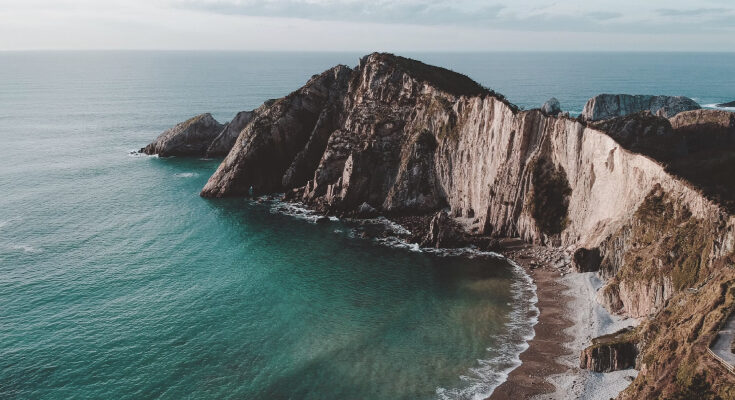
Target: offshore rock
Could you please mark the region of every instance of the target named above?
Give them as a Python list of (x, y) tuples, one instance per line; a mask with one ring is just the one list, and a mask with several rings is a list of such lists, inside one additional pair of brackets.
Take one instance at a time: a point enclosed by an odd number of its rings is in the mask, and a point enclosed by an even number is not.
[(662, 96), (640, 95), (616, 94), (600, 94), (588, 100), (581, 115), (586, 121), (595, 121), (624, 116), (644, 111), (650, 111), (652, 114), (666, 118), (670, 118), (681, 112), (700, 109), (700, 105), (691, 99), (683, 96)]
[(208, 147), (211, 143), (219, 134), (224, 127), (214, 119), (211, 114), (207, 113), (193, 117), (184, 122), (178, 124), (162, 133), (151, 143), (139, 151), (150, 155), (157, 154), (162, 157), (177, 156), (204, 156)]
[(543, 104), (541, 110), (545, 115), (555, 116), (562, 112), (561, 106), (559, 100), (553, 97), (552, 97)]
[(731, 101), (731, 102), (723, 103), (716, 105), (719, 107), (735, 107), (735, 101)]
[(232, 121), (225, 125), (221, 132), (213, 140), (207, 149), (206, 154), (208, 157), (223, 156), (229, 153), (241, 131), (250, 121), (254, 115), (254, 111), (241, 111), (234, 117)]

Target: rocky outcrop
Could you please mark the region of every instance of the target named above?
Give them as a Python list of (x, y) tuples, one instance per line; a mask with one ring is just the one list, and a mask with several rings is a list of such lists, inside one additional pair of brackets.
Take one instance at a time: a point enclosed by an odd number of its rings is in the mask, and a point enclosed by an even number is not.
[(255, 193), (265, 193), (279, 191), (308, 175), (308, 171), (313, 171), (323, 152), (326, 140), (337, 127), (335, 123), (341, 100), (352, 71), (346, 66), (339, 66), (313, 77), (302, 88), (281, 99), (276, 100), (255, 115), (240, 134), (233, 148), (202, 191), (202, 196), (219, 197), (249, 194), (251, 187)]
[(463, 244), (462, 230), (446, 211), (442, 210), (436, 214), (429, 224), (429, 230), (421, 244), (422, 247), (449, 248), (460, 246)]
[(139, 151), (151, 155), (156, 154), (162, 157), (177, 156), (203, 156), (209, 146), (222, 130), (223, 126), (214, 119), (211, 114), (205, 113), (194, 117), (184, 122), (178, 124), (162, 133), (151, 143)]
[(731, 101), (733, 102), (722, 103), (717, 105), (719, 107), (735, 107), (735, 101)]
[(636, 339), (636, 335), (632, 329), (628, 328), (609, 335), (607, 335), (593, 339), (592, 345), (583, 350), (580, 357), (580, 368), (589, 370), (595, 372), (609, 372), (632, 368), (636, 365), (636, 361), (638, 354)]
[(562, 112), (561, 106), (559, 100), (553, 97), (548, 100), (542, 105), (541, 110), (544, 114), (548, 115), (555, 116)]
[(222, 130), (212, 141), (207, 148), (206, 155), (209, 157), (223, 156), (229, 153), (240, 133), (253, 117), (254, 113), (253, 111), (241, 111), (233, 119), (233, 120), (226, 124)]
[[(687, 293), (711, 289), (714, 276), (727, 283), (722, 261), (735, 251), (735, 218), (727, 205), (732, 192), (733, 151), (729, 144), (730, 116), (701, 111), (678, 112), (693, 105), (684, 99), (643, 96), (616, 96), (590, 104), (589, 119), (594, 120), (604, 114), (615, 118), (595, 123), (533, 110), (523, 111), (463, 75), (396, 56), (376, 53), (363, 58), (355, 69), (339, 66), (313, 77), (305, 86), (288, 96), (265, 104), (243, 129), (234, 146), (201, 193), (208, 197), (243, 196), (251, 193), (286, 192), (288, 199), (300, 201), (326, 214), (352, 215), (379, 214), (403, 218), (421, 216), (427, 233), (420, 238), (426, 246), (446, 246), (475, 237), (519, 237), (532, 242), (576, 251), (575, 262), (580, 270), (597, 270), (608, 282), (599, 296), (612, 311), (636, 317), (652, 317), (642, 329), (646, 336), (637, 346), (653, 376), (638, 379), (638, 392), (674, 380), (663, 367), (680, 361), (654, 357), (657, 353), (650, 343), (669, 343), (656, 324), (678, 305), (671, 302)], [(588, 355), (584, 365), (596, 370), (616, 369), (631, 364), (632, 349), (608, 343)], [(679, 310), (675, 320), (686, 325), (691, 315)]]
[(699, 109), (701, 108), (694, 100), (681, 96), (662, 96), (640, 95), (614, 94), (601, 94), (592, 98), (586, 103), (581, 116), (588, 121), (595, 121), (624, 116), (637, 113), (644, 111), (649, 111), (655, 115), (667, 118), (673, 117), (680, 112)]

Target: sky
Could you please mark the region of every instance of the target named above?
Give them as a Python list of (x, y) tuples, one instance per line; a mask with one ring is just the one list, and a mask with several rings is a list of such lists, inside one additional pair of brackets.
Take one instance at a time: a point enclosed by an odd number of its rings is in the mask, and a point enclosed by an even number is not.
[(392, 0), (39, 0), (0, 0), (0, 50), (80, 50), (103, 49), (325, 51), (722, 51), (735, 51), (735, 0)]

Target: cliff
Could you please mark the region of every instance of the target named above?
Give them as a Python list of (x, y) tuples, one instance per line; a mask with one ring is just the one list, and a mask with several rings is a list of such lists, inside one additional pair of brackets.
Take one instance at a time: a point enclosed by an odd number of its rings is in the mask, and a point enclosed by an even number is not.
[[(426, 245), (452, 243), (458, 226), (465, 236), (520, 237), (533, 243), (564, 248), (573, 254), (579, 269), (597, 271), (608, 281), (599, 296), (611, 311), (649, 319), (635, 332), (640, 375), (622, 397), (684, 393), (694, 378), (708, 382), (708, 392), (723, 394), (732, 377), (711, 372), (702, 379), (701, 371), (687, 367), (707, 354), (698, 347), (711, 332), (734, 284), (735, 218), (729, 205), (732, 198), (733, 131), (732, 115), (701, 110), (681, 113), (669, 120), (670, 109), (629, 114), (640, 107), (647, 111), (661, 102), (673, 107), (667, 100), (641, 100), (641, 106), (624, 107), (626, 115), (594, 123), (535, 110), (521, 111), (502, 97), (462, 75), (397, 56), (375, 53), (363, 58), (354, 70), (340, 65), (312, 78), (303, 88), (258, 109), (201, 193), (207, 197), (241, 196), (250, 193), (285, 192), (287, 199), (300, 201), (325, 213), (358, 216), (366, 210), (391, 216), (438, 215), (428, 219)], [(593, 359), (605, 351), (589, 354), (587, 365), (607, 369), (630, 365), (629, 351), (611, 363)], [(700, 325), (701, 310), (709, 313)]]
[(241, 111), (228, 123), (224, 126), (222, 130), (211, 142), (207, 147), (206, 152), (206, 157), (224, 156), (228, 154), (240, 133), (253, 117), (255, 111)]

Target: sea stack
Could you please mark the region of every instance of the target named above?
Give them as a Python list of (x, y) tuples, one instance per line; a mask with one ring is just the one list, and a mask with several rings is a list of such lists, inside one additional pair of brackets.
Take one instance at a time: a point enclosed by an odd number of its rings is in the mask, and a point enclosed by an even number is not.
[(666, 118), (670, 118), (681, 112), (699, 109), (702, 108), (695, 101), (689, 98), (681, 96), (663, 96), (641, 95), (617, 94), (600, 94), (590, 99), (586, 104), (582, 113), (582, 117), (588, 121), (597, 121), (616, 117), (620, 117), (644, 111), (650, 111), (652, 114)]
[(165, 131), (160, 135), (151, 143), (139, 151), (151, 155), (156, 154), (162, 157), (177, 156), (204, 156), (208, 148), (214, 139), (219, 135), (223, 128), (221, 124), (214, 119), (210, 113), (206, 113), (195, 116), (184, 122), (180, 123)]

